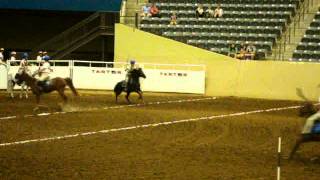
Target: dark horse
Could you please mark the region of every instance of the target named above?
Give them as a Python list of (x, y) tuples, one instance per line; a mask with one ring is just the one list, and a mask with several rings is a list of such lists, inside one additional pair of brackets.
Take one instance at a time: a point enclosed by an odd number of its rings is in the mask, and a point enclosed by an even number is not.
[[(310, 142), (320, 141), (320, 134), (318, 133), (312, 133), (308, 134), (300, 134), (297, 139), (294, 147), (289, 156), (289, 159), (292, 159), (295, 153), (301, 144), (305, 143)], [(300, 109), (299, 116), (307, 118), (308, 117), (309, 117), (318, 111), (318, 110), (312, 103), (308, 102)]]
[(130, 103), (129, 96), (131, 92), (135, 92), (139, 94), (139, 99), (143, 100), (142, 93), (140, 86), (139, 78), (141, 77), (146, 78), (145, 74), (144, 73), (141, 68), (138, 68), (136, 69), (131, 70), (131, 77), (130, 75), (128, 82), (126, 90), (123, 84), (125, 84), (125, 81), (122, 81), (118, 82), (114, 88), (114, 92), (116, 96), (116, 103), (118, 100), (118, 96), (124, 91), (126, 91), (127, 95), (126, 94), (126, 98), (129, 104)]
[(57, 91), (64, 101), (65, 102), (67, 102), (67, 97), (64, 93), (66, 85), (67, 86), (69, 86), (75, 96), (78, 96), (78, 94), (75, 88), (71, 79), (69, 78), (63, 78), (57, 77), (52, 79), (47, 82), (49, 83), (43, 86), (44, 87), (39, 87), (38, 84), (38, 80), (30, 75), (23, 71), (23, 72), (16, 76), (18, 79), (19, 80), (23, 81), (27, 84), (26, 85), (30, 87), (33, 93), (36, 97), (37, 104), (39, 104), (40, 100), (40, 95), (43, 93), (49, 93), (53, 91)]

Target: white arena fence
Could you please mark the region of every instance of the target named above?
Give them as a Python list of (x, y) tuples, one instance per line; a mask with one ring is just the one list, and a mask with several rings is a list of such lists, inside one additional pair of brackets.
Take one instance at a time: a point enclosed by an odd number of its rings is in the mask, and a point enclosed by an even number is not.
[[(147, 78), (140, 81), (143, 91), (160, 92), (169, 92), (186, 93), (205, 94), (205, 65), (179, 64), (162, 64), (138, 63), (137, 66), (142, 67)], [(81, 89), (104, 90), (112, 90), (117, 83), (125, 79), (126, 74), (125, 70), (128, 65), (128, 62), (112, 62), (90, 61), (68, 60), (50, 60), (53, 71), (50, 75), (51, 78), (58, 77), (68, 77), (72, 78), (76, 88)], [(19, 60), (15, 61), (8, 61), (6, 65), (0, 65), (0, 89), (7, 89), (7, 84), (10, 77), (14, 77), (19, 68)], [(30, 65), (30, 70), (33, 72), (39, 68), (36, 62), (37, 61), (29, 60)]]

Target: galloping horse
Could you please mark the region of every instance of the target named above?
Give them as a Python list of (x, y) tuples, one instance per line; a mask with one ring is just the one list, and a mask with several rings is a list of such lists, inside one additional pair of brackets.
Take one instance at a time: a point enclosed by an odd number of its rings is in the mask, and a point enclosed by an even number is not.
[[(295, 145), (291, 152), (289, 156), (289, 159), (292, 159), (295, 153), (301, 144), (305, 143), (310, 142), (320, 141), (320, 134), (318, 133), (311, 133), (309, 134), (300, 134), (296, 141)], [(318, 111), (318, 110), (312, 103), (308, 102), (300, 109), (299, 116), (304, 117), (309, 117)]]
[(67, 86), (69, 86), (75, 96), (78, 96), (78, 94), (75, 88), (71, 79), (69, 78), (63, 78), (57, 77), (50, 80), (48, 81), (50, 82), (41, 88), (37, 85), (38, 81), (37, 79), (31, 76), (24, 71), (21, 72), (21, 73), (17, 75), (17, 79), (26, 83), (26, 85), (30, 87), (33, 93), (36, 97), (37, 104), (39, 104), (40, 100), (40, 95), (43, 93), (49, 93), (53, 91), (57, 91), (62, 98), (64, 102), (67, 102), (67, 97), (64, 93), (66, 85)]
[(125, 82), (126, 81), (122, 81), (118, 82), (114, 88), (114, 92), (116, 96), (116, 102), (118, 101), (118, 97), (122, 92), (126, 91), (127, 95), (126, 96), (126, 101), (127, 99), (128, 103), (131, 103), (129, 99), (129, 96), (131, 92), (135, 92), (139, 94), (139, 99), (143, 100), (142, 91), (141, 91), (139, 78), (141, 77), (146, 78), (146, 76), (142, 70), (141, 68), (136, 68), (138, 69), (133, 69), (131, 72), (131, 76), (128, 81), (127, 88), (126, 90), (125, 87), (123, 85)]

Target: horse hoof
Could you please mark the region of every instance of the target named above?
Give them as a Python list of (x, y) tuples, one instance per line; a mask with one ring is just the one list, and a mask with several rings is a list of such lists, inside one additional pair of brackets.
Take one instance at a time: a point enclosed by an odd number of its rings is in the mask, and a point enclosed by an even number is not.
[(33, 110), (34, 112), (39, 111), (39, 107), (35, 107)]

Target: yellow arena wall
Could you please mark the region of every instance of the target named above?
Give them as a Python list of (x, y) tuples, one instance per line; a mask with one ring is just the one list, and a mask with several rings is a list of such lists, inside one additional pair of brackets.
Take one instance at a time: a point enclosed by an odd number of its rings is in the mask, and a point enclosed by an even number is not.
[(320, 84), (320, 79), (318, 75), (320, 71), (320, 63), (308, 63), (277, 61), (241, 61), (222, 55), (191, 46), (169, 39), (126, 26), (122, 24), (116, 24), (115, 33), (115, 61), (126, 61), (133, 58), (139, 62), (181, 64), (202, 64), (206, 65), (206, 95), (213, 96), (231, 96), (270, 99), (293, 100), (302, 100), (296, 93), (296, 88), (301, 88), (308, 99), (317, 101), (320, 94), (320, 88), (316, 87)]

